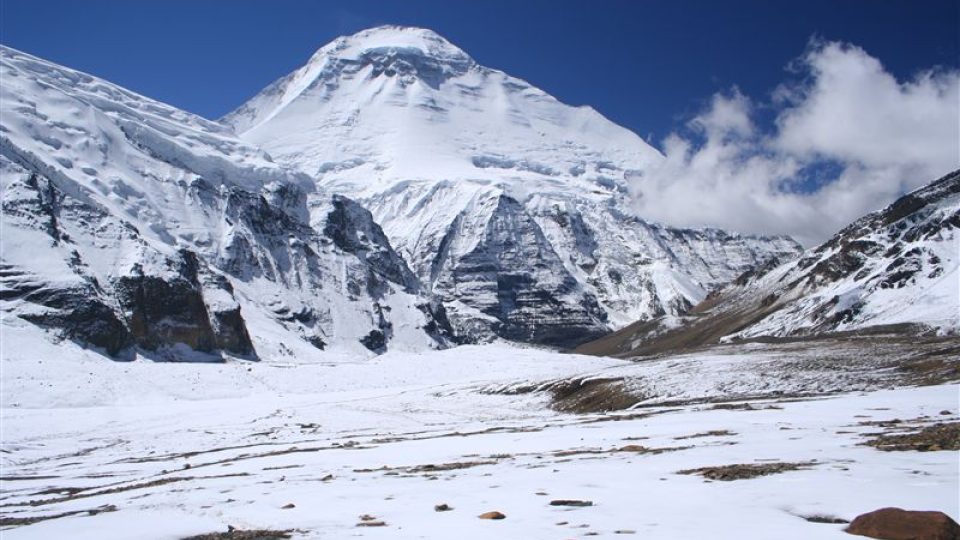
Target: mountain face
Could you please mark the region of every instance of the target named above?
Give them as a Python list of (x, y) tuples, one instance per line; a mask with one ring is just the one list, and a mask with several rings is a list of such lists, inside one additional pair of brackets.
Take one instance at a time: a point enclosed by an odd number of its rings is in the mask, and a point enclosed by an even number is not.
[(861, 218), (823, 244), (804, 253), (802, 257), (782, 265), (773, 265), (746, 273), (705, 300), (681, 320), (638, 322), (612, 335), (580, 347), (581, 352), (604, 354), (641, 354), (724, 341), (776, 337), (798, 337), (848, 331), (890, 331), (956, 333), (960, 330), (960, 169), (900, 199), (884, 209)]
[(763, 262), (797, 255), (802, 249), (790, 238), (741, 236), (716, 230), (675, 229), (645, 222), (631, 214), (626, 185), (664, 158), (635, 134), (607, 120), (591, 108), (567, 106), (526, 82), (477, 64), (468, 55), (433, 32), (415, 28), (381, 27), (338, 39), (319, 50), (302, 68), (278, 80), (224, 119), (246, 141), (264, 148), (279, 162), (309, 174), (322, 189), (344, 194), (367, 206), (425, 290), (443, 302), (459, 339), (483, 340), (495, 337), (541, 343), (570, 344), (637, 320), (683, 313), (714, 288)]
[(306, 357), (322, 349), (370, 353), (393, 347), (419, 349), (447, 345), (450, 330), (441, 306), (428, 300), (411, 270), (393, 248), (369, 212), (350, 199), (319, 192), (309, 176), (277, 165), (263, 152), (235, 138), (227, 128), (125, 90), (107, 82), (4, 47), (0, 51), (0, 172), (3, 214), (0, 307), (5, 325), (26, 321), (48, 329), (53, 334), (125, 358), (135, 349), (147, 356), (175, 360), (210, 360), (227, 355), (242, 357)]

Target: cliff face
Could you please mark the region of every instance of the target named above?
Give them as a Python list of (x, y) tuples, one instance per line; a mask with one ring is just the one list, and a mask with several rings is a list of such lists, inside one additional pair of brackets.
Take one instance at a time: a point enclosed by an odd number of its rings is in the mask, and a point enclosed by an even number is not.
[(128, 357), (134, 350), (162, 360), (215, 360), (222, 356), (301, 358), (329, 348), (367, 354), (392, 347), (425, 348), (446, 346), (450, 332), (442, 308), (421, 293), (416, 279), (369, 214), (349, 199), (321, 194), (305, 175), (274, 165), (264, 153), (236, 139), (223, 127), (88, 76), (3, 47), (0, 57), (3, 81), (0, 156), (3, 196), (2, 313), (47, 327), (54, 335), (104, 350), (110, 356)]

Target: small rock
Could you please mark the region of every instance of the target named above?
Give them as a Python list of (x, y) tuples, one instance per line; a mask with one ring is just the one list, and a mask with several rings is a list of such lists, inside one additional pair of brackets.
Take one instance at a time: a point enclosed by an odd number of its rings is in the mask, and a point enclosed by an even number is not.
[(560, 500), (552, 500), (549, 504), (552, 506), (561, 506), (584, 507), (593, 506), (593, 501), (579, 500)]
[(619, 529), (614, 531), (615, 534), (619, 534), (628, 535), (636, 534), (636, 531), (627, 529)]
[(378, 520), (371, 521), (362, 521), (356, 524), (357, 527), (383, 527), (387, 525), (384, 521)]
[(295, 508), (295, 504), (293, 503), (289, 503), (281, 507), (283, 509), (290, 509)]
[(448, 505), (449, 504), (443, 503), (441, 504), (435, 505), (434, 510), (437, 512), (441, 512), (450, 511), (454, 509)]
[(834, 524), (846, 524), (851, 523), (847, 520), (842, 518), (826, 515), (812, 515), (808, 516), (799, 516), (809, 522), (815, 523)]
[(320, 479), (322, 480), (320, 481), (326, 482), (330, 481), (334, 479), (334, 476), (331, 474), (329, 474)]
[(376, 517), (368, 514), (364, 514), (360, 516), (359, 517), (360, 520), (365, 522), (372, 521), (376, 520)]
[(950, 415), (952, 414), (950, 410), (943, 410), (938, 414), (943, 415)]
[(888, 540), (955, 540), (960, 537), (960, 526), (952, 519), (941, 511), (910, 511), (897, 508), (884, 508), (857, 516), (845, 531), (850, 534)]
[(506, 515), (498, 511), (490, 511), (479, 515), (478, 517), (481, 519), (500, 520), (505, 519)]

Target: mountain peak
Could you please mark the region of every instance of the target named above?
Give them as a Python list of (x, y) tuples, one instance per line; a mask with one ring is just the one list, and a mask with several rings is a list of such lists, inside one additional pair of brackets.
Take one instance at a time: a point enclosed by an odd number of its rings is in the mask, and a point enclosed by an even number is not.
[(318, 50), (313, 59), (332, 57), (360, 59), (375, 54), (404, 53), (409, 55), (424, 56), (442, 60), (461, 62), (473, 62), (463, 50), (432, 30), (418, 27), (391, 25), (384, 25), (363, 30), (349, 36), (342, 36)]

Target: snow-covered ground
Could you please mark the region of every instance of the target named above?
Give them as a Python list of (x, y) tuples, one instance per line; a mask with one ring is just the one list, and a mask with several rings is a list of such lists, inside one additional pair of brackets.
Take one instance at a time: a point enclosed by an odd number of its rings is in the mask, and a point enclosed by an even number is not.
[[(77, 513), (2, 530), (3, 539), (96, 538), (176, 538), (228, 529), (295, 529), (295, 538), (579, 538), (588, 536), (654, 538), (847, 538), (842, 524), (810, 523), (804, 516), (852, 517), (885, 506), (942, 511), (959, 519), (957, 452), (884, 452), (859, 444), (884, 428), (863, 422), (899, 419), (913, 426), (958, 419), (957, 384), (840, 394), (802, 400), (758, 400), (751, 409), (717, 408), (711, 404), (648, 407), (615, 413), (563, 414), (551, 410), (547, 393), (496, 394), (479, 389), (608, 372), (639, 374), (666, 387), (680, 387), (684, 380), (703, 393), (703, 369), (680, 369), (671, 358), (644, 364), (498, 345), (472, 346), (421, 354), (391, 353), (363, 361), (334, 356), (317, 365), (233, 361), (222, 364), (160, 364), (142, 360), (119, 364), (65, 342), (51, 345), (34, 326), (5, 326), (2, 370), (2, 518), (28, 518)], [(695, 467), (773, 462), (805, 463), (804, 469), (726, 483), (676, 472)], [(550, 506), (555, 498), (592, 501), (587, 507)], [(771, 358), (743, 349), (742, 362), (765, 363)], [(496, 509), (507, 516), (499, 521), (477, 519), (479, 514)], [(384, 527), (358, 527), (361, 515), (373, 516)], [(731, 355), (716, 372), (725, 373), (737, 359)], [(436, 512), (437, 504), (448, 504), (452, 511)]]

